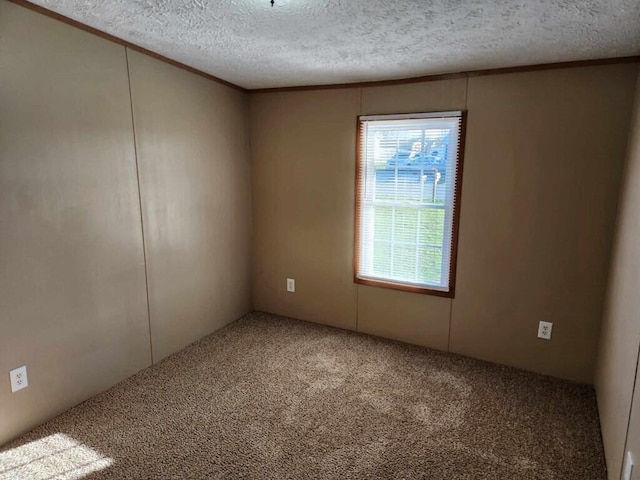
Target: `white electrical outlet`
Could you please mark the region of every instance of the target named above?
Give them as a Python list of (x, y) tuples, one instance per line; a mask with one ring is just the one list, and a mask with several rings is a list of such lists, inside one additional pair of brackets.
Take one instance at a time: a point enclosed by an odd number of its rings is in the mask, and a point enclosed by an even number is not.
[(633, 469), (634, 463), (633, 465), (633, 460), (632, 455), (630, 451), (627, 451), (627, 453), (625, 457), (625, 461), (623, 471), (622, 480), (630, 480), (632, 479)]
[(28, 387), (27, 367), (25, 365), (10, 371), (11, 391), (16, 392), (27, 387)]
[(538, 334), (538, 338), (549, 340), (551, 340), (552, 331), (553, 325), (554, 324), (550, 322), (540, 321), (539, 323)]
[(287, 291), (290, 292), (295, 292), (295, 279), (287, 278)]

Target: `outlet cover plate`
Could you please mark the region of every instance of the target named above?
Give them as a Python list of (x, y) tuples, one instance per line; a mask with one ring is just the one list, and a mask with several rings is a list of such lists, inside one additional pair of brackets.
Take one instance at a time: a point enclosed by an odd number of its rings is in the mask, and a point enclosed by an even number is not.
[(540, 321), (539, 324), (538, 334), (538, 338), (544, 339), (547, 340), (551, 340), (552, 331), (553, 325), (554, 324), (550, 322)]
[(22, 366), (10, 371), (11, 391), (14, 393), (27, 387), (28, 387), (27, 367), (24, 365)]
[(292, 293), (295, 292), (295, 279), (287, 278), (287, 291)]

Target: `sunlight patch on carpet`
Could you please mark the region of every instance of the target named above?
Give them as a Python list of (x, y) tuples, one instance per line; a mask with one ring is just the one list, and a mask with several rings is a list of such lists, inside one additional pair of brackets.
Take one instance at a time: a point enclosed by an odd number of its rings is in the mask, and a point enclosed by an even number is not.
[(64, 434), (57, 433), (0, 453), (0, 480), (18, 479), (43, 480), (47, 479), (72, 480), (80, 479), (92, 473), (105, 469), (113, 464), (113, 460), (99, 453), (85, 445)]

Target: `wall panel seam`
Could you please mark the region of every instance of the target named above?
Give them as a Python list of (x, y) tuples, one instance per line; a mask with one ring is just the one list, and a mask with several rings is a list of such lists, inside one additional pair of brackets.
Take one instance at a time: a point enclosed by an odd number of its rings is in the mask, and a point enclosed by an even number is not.
[[(452, 328), (453, 310), (455, 299), (451, 298), (449, 304), (449, 314), (448, 331), (447, 352), (451, 352), (451, 334)], [(469, 76), (465, 80), (464, 97), (464, 111), (468, 113), (468, 100), (469, 80)], [(462, 198), (462, 191), (459, 197)], [(460, 225), (462, 223), (459, 218)], [(458, 249), (460, 247), (458, 243)], [(455, 261), (459, 261), (459, 257), (458, 259)], [(467, 133), (465, 131), (465, 136)], [(466, 148), (466, 141), (465, 146)], [(468, 123), (468, 117), (467, 120)]]
[(128, 54), (128, 47), (124, 47), (127, 70), (127, 77), (129, 93), (131, 115), (136, 173), (137, 189), (142, 241), (143, 258), (145, 277), (145, 284), (146, 300), (149, 337), (149, 345), (150, 349), (151, 365), (154, 364), (152, 335), (149, 293), (149, 285), (148, 264), (146, 250), (146, 240), (144, 226), (142, 199), (140, 176), (138, 156), (137, 139), (135, 125), (135, 121), (130, 70)]

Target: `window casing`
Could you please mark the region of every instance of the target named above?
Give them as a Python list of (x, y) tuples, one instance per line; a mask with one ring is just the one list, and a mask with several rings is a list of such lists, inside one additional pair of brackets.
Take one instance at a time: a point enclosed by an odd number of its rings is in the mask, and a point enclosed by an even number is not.
[(450, 297), (454, 297), (459, 204), (464, 140), (465, 114), (461, 111), (434, 113), (362, 116), (358, 118), (356, 190), (355, 282), (370, 285)]

